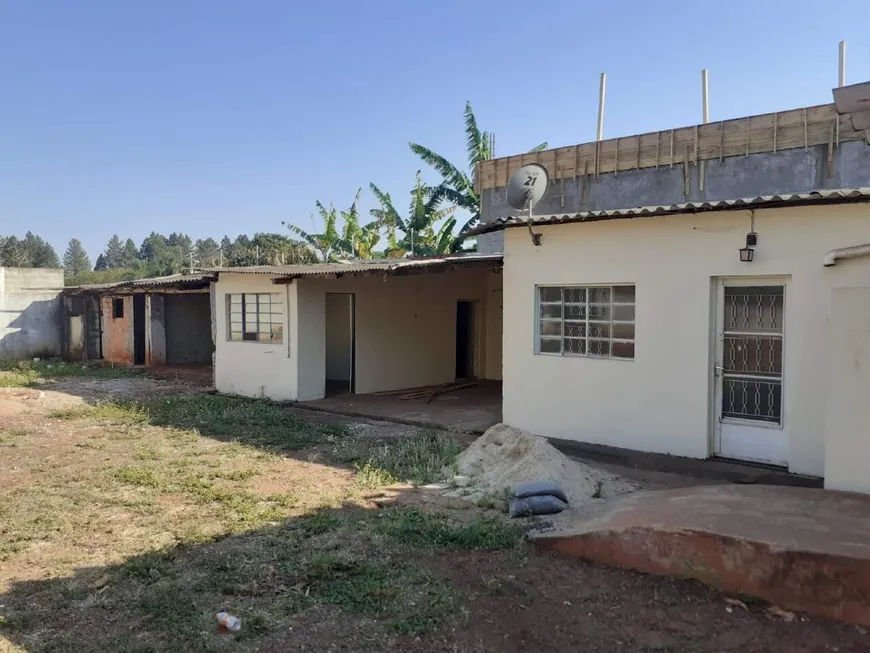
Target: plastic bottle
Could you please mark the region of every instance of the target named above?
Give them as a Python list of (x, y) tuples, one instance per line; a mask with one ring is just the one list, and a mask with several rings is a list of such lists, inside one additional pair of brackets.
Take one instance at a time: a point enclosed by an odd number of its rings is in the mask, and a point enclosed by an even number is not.
[(219, 612), (216, 616), (219, 623), (221, 625), (232, 632), (238, 632), (241, 628), (241, 619), (226, 612)]

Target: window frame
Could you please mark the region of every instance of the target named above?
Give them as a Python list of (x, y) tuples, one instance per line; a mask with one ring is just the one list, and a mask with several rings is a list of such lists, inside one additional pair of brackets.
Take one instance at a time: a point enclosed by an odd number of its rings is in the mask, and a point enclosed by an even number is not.
[[(272, 345), (282, 345), (284, 341), (284, 303), (281, 293), (268, 292), (264, 293), (248, 292), (244, 293), (225, 293), (226, 299), (226, 338), (228, 342), (243, 343), (254, 343)], [(239, 298), (238, 304), (240, 308), (234, 313), (234, 298)], [(251, 331), (249, 321), (252, 316), (255, 322)], [(275, 336), (275, 326), (280, 327), (280, 335)], [(234, 330), (234, 325), (239, 325), (241, 330)], [(240, 333), (240, 337), (233, 337), (236, 332)], [(264, 300), (268, 296), (268, 306)], [(253, 300), (253, 309), (249, 306)], [(234, 315), (239, 317), (234, 321)]]
[(124, 319), (124, 297), (112, 297), (112, 319)]
[[(636, 357), (636, 320), (637, 292), (635, 283), (613, 283), (611, 284), (539, 284), (535, 286), (535, 328), (534, 355), (585, 358), (625, 361), (634, 361)], [(566, 336), (565, 331), (566, 320), (565, 311), (565, 304), (582, 308), (583, 317), (567, 318), (567, 324), (582, 325), (582, 336)], [(631, 288), (634, 294), (633, 301), (614, 301), (614, 290), (618, 288)], [(614, 325), (632, 325), (632, 338), (614, 337)], [(631, 356), (613, 355), (613, 343), (631, 344), (632, 348)], [(614, 319), (614, 307), (632, 307), (632, 319)], [(583, 290), (583, 301), (565, 302), (565, 290)], [(589, 351), (590, 342), (608, 342), (607, 354), (596, 354)], [(601, 291), (608, 290), (609, 299), (607, 303), (590, 301), (591, 291)], [(565, 338), (582, 341), (582, 351), (574, 352), (565, 350)], [(558, 335), (550, 335), (542, 333), (542, 327), (547, 322), (560, 324), (560, 331)], [(604, 337), (591, 335), (590, 325), (608, 325), (608, 335)], [(591, 316), (590, 306), (600, 306), (608, 306), (606, 321), (602, 316)], [(559, 289), (559, 301), (543, 300), (544, 289)], [(559, 317), (544, 317), (543, 306), (560, 306)], [(559, 351), (542, 351), (542, 342), (547, 340), (559, 342)]]

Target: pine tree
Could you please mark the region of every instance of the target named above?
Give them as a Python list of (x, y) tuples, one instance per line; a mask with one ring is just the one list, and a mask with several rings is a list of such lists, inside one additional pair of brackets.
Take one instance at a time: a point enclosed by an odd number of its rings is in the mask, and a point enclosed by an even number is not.
[(110, 238), (105, 251), (105, 260), (108, 268), (113, 269), (124, 267), (124, 250), (117, 233)]
[(70, 240), (68, 248), (64, 254), (63, 265), (66, 275), (71, 276), (77, 275), (90, 270), (91, 266), (90, 260), (80, 241), (74, 238)]
[(108, 266), (105, 255), (101, 253), (96, 260), (94, 267), (94, 271), (104, 271), (108, 269)]
[(233, 253), (233, 241), (226, 235), (221, 239), (219, 265), (226, 266), (232, 266), (231, 260)]
[(150, 262), (157, 260), (159, 254), (167, 245), (166, 238), (161, 234), (154, 232), (144, 239), (139, 251), (139, 259)]
[(28, 261), (25, 267), (49, 268), (61, 268), (60, 262), (52, 246), (40, 237), (28, 231), (22, 244), (27, 254)]
[(130, 237), (125, 242), (123, 249), (123, 253), (122, 257), (123, 267), (128, 268), (136, 267), (136, 266), (139, 261), (139, 251), (134, 242)]

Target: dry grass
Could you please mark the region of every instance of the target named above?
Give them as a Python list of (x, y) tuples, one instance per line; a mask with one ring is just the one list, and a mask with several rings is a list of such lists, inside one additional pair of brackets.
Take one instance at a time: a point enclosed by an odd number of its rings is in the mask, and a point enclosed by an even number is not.
[[(307, 420), (272, 402), (201, 395), (113, 402), (18, 415), (0, 431), (0, 651), (131, 651), (254, 650), (284, 630), (297, 613), (319, 606), (332, 606), (341, 612), (378, 621), (397, 634), (419, 636), (464, 617), (463, 599), (450, 582), (420, 565), (420, 558), (441, 551), (514, 547), (520, 534), (500, 519), (480, 518), (464, 525), (443, 514), (423, 514), (410, 507), (373, 511), (361, 492), (393, 479), (427, 481), (454, 458), (457, 445), (426, 432), (400, 443), (363, 439), (346, 426)], [(214, 633), (214, 612), (226, 608), (243, 618), (244, 629), (235, 637)]]

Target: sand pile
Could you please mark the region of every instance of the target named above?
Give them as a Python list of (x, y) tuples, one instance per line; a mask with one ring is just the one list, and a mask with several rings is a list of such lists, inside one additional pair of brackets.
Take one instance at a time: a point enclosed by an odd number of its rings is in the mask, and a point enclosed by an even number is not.
[(463, 479), (463, 486), (457, 489), (456, 494), (474, 500), (502, 493), (504, 489), (517, 483), (541, 480), (555, 481), (563, 487), (571, 506), (577, 506), (599, 496), (608, 497), (638, 489), (637, 485), (630, 481), (593, 466), (572, 460), (560, 452), (545, 439), (525, 431), (499, 423), (489, 429), (457, 458), (459, 473)]

